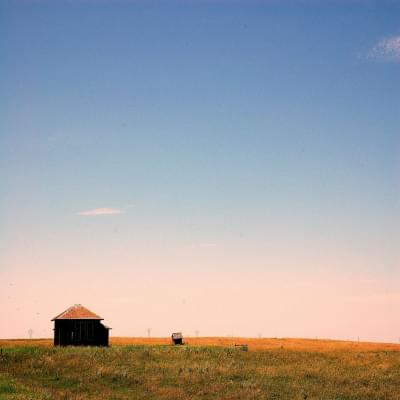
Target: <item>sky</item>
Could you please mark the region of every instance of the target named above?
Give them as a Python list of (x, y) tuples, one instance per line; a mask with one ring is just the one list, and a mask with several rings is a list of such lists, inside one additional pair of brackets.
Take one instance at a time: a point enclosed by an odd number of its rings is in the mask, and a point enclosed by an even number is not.
[(157, 336), (167, 336), (178, 330), (189, 336), (309, 337), (394, 342), (400, 342), (400, 200), (400, 2), (385, 0), (219, 1), (205, 0), (177, 1), (81, 0), (75, 1), (5, 0), (0, 6), (0, 338), (24, 338), (32, 328), (33, 337), (52, 337), (51, 318), (78, 302), (102, 316), (117, 336)]

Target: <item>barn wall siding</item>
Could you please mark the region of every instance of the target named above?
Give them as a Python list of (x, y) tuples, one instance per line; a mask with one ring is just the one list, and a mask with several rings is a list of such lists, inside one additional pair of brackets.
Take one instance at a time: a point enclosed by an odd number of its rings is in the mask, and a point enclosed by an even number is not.
[(65, 345), (88, 346), (92, 345), (95, 346), (108, 346), (109, 334), (109, 330), (98, 320), (77, 320), (70, 319), (66, 320), (55, 320), (54, 337), (54, 345), (67, 346)]

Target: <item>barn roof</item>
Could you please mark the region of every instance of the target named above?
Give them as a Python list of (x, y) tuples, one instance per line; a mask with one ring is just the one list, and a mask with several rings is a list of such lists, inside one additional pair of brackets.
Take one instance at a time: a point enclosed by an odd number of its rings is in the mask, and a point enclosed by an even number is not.
[(75, 305), (69, 308), (63, 312), (52, 319), (52, 321), (56, 320), (65, 319), (84, 319), (99, 320), (103, 320), (103, 318), (84, 307), (80, 304), (75, 304)]

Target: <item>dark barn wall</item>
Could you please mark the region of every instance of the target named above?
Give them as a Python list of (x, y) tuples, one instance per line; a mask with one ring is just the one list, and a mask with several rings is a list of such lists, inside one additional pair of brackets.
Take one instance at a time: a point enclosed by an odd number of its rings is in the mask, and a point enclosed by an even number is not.
[(108, 346), (109, 333), (107, 328), (98, 320), (77, 320), (68, 319), (64, 320), (55, 320), (54, 337), (54, 345), (59, 345), (63, 346), (68, 345), (81, 345), (85, 346), (89, 345), (102, 346)]

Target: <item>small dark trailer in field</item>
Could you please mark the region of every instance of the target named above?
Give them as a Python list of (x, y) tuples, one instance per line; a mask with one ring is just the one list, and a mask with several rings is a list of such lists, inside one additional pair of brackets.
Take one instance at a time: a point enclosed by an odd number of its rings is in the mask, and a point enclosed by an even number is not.
[(183, 336), (181, 332), (174, 332), (176, 333), (172, 333), (171, 337), (172, 341), (172, 344), (177, 345), (182, 345), (183, 343)]
[(54, 346), (58, 345), (63, 346), (67, 345), (96, 346), (108, 346), (109, 338), (109, 330), (111, 329), (101, 323), (103, 319), (80, 304), (76, 304), (52, 319), (55, 323), (54, 330)]

